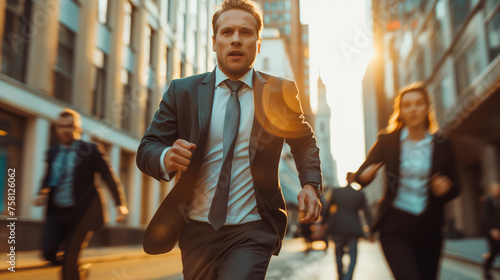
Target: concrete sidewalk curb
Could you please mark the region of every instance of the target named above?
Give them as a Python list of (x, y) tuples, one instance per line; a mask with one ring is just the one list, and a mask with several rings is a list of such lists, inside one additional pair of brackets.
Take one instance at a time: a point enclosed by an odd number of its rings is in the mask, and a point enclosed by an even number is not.
[[(99, 263), (119, 261), (131, 259), (152, 258), (157, 256), (147, 254), (143, 251), (141, 246), (140, 250), (136, 247), (129, 249), (131, 250), (135, 250), (136, 252), (123, 253), (117, 252), (101, 255), (83, 256), (80, 260), (80, 264), (93, 263)], [(18, 271), (24, 271), (28, 270), (61, 267), (52, 265), (47, 261), (43, 260), (40, 256), (40, 251), (31, 251), (27, 252), (21, 253), (20, 257), (17, 257), (22, 259), (22, 255), (28, 256), (28, 257), (34, 259), (29, 261), (29, 263), (25, 265), (16, 265), (15, 270)], [(10, 266), (2, 263), (0, 267), (0, 274), (11, 272), (6, 269)], [(181, 254), (178, 248), (174, 248), (171, 252), (167, 253), (172, 256), (177, 256)], [(95, 254), (103, 248), (92, 248), (91, 253)], [(116, 248), (105, 248), (111, 250), (124, 250), (123, 246)]]

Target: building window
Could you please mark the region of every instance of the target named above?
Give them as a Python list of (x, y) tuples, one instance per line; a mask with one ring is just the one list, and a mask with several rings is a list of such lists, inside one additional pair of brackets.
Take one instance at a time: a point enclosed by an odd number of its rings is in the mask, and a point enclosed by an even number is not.
[(124, 16), (123, 43), (128, 46), (131, 46), (131, 42), (133, 41), (133, 28), (135, 9), (131, 2), (127, 0), (124, 4)]
[(148, 25), (145, 27), (144, 36), (144, 61), (146, 65), (151, 65), (152, 63), (152, 50), (153, 44), (152, 40), (153, 38), (152, 34), (153, 32), (152, 28)]
[[(15, 169), (16, 177), (16, 193), (23, 193), (23, 186), (21, 172), (22, 172), (23, 144), (25, 137), (24, 133), (26, 129), (26, 120), (20, 116), (11, 113), (0, 108), (0, 170), (3, 170), (0, 173), (0, 215), (8, 215), (8, 201), (7, 183), (9, 173), (7, 169)], [(20, 209), (22, 201), (19, 196), (14, 208)]]
[(167, 19), (168, 23), (173, 24), (175, 23), (175, 0), (168, 0), (168, 8)]
[(149, 221), (151, 217), (150, 218), (149, 210), (151, 202), (150, 199), (150, 192), (152, 191), (151, 187), (149, 183), (149, 178), (146, 174), (142, 174), (142, 179), (141, 206), (141, 224), (146, 225)]
[(425, 66), (424, 51), (420, 51), (418, 54), (415, 63), (416, 61), (416, 67), (415, 67), (417, 71), (416, 70), (418, 76), (417, 77), (415, 80), (425, 80), (426, 78), (426, 70), (425, 72), (426, 67)]
[(123, 89), (123, 98), (121, 112), (121, 126), (123, 129), (130, 130), (132, 129), (132, 110), (134, 105), (133, 102), (134, 102), (132, 94), (132, 73), (128, 72), (126, 69), (122, 69), (121, 77), (122, 81)]
[(500, 53), (500, 9), (497, 9), (496, 13), (492, 16), (490, 20), (486, 24), (487, 35), (488, 41), (489, 56), (489, 60), (490, 62), (494, 60)]
[(198, 15), (197, 11), (198, 7), (197, 0), (190, 0), (188, 8), (189, 8), (188, 14), (189, 20), (189, 30), (187, 30), (187, 39), (186, 43), (187, 49), (186, 51), (188, 56), (196, 61), (197, 50), (198, 46), (197, 32), (198, 20)]
[(457, 34), (456, 33), (463, 23), (467, 17), (470, 11), (470, 0), (450, 0), (450, 10), (452, 22), (452, 26), (453, 34)]
[(54, 86), (55, 92), (55, 97), (66, 102), (71, 103), (71, 92), (73, 76), (74, 52), (75, 37), (75, 33), (65, 26), (66, 25), (61, 24), (59, 26), (58, 44), (57, 57), (57, 61), (54, 72), (55, 78)]
[(481, 54), (478, 47), (478, 40), (474, 38), (474, 40), (461, 56), (456, 61), (456, 77), (458, 93), (459, 95), (473, 82), (475, 78), (479, 76), (484, 69), (484, 65), (482, 65), (481, 61)]
[(145, 119), (144, 117), (145, 123), (145, 129), (147, 129), (151, 123), (153, 118), (154, 112), (155, 114), (154, 108), (156, 107), (154, 107), (157, 101), (155, 97), (154, 96), (154, 90), (152, 89), (148, 89), (147, 92), (147, 96), (145, 112)]
[(107, 0), (98, 0), (98, 21), (102, 24), (106, 24), (108, 20), (109, 14), (108, 15), (109, 9), (109, 1)]
[(31, 7), (32, 1), (28, 1), (8, 0), (5, 12), (4, 32), (2, 40), (2, 49), (1, 72), (13, 78), (23, 82), (25, 81), (25, 76), (27, 57), (30, 36), (34, 31), (33, 27), (30, 21)]
[(291, 1), (289, 0), (285, 0), (284, 5), (285, 3), (285, 9), (286, 11), (290, 11), (291, 9)]
[[(119, 176), (120, 180), (122, 183), (125, 195), (127, 202), (126, 200), (127, 205), (131, 205), (131, 197), (129, 194), (131, 188), (133, 188), (134, 184), (131, 179), (130, 174), (134, 172), (134, 170), (132, 170), (131, 166), (135, 166), (135, 155), (132, 153), (128, 152), (124, 150), (121, 150), (120, 157), (120, 169)], [(126, 219), (125, 222), (127, 221)]]
[(270, 24), (271, 18), (269, 14), (265, 14), (264, 17), (264, 23), (265, 25)]
[(105, 95), (106, 80), (107, 56), (100, 49), (96, 48), (94, 51), (94, 56), (93, 60), (94, 66), (94, 77), (92, 99), (92, 114), (100, 118), (104, 118), (106, 109), (105, 102), (106, 93)]
[(167, 86), (170, 85), (171, 82), (173, 78), (173, 52), (171, 48), (169, 47), (167, 47), (166, 56), (167, 56), (166, 67), (166, 74)]
[(436, 5), (435, 9), (433, 9), (432, 14), (428, 23), (428, 27), (431, 32), (431, 44), (432, 46), (431, 51), (432, 59), (434, 66), (440, 60), (444, 52), (444, 43), (443, 36), (444, 38), (443, 27), (444, 21), (446, 20), (446, 16), (444, 8), (444, 0), (440, 0)]
[(181, 78), (185, 77), (186, 73), (186, 71), (185, 62), (183, 61), (181, 61), (180, 66), (180, 76)]
[(187, 1), (181, 1), (179, 7), (179, 8), (176, 14), (178, 14), (176, 27), (177, 33), (182, 35), (182, 38), (185, 42), (186, 38), (186, 34), (187, 12)]
[(277, 7), (276, 7), (278, 11), (283, 11), (284, 9), (284, 7), (283, 2), (279, 1), (281, 2), (277, 2)]

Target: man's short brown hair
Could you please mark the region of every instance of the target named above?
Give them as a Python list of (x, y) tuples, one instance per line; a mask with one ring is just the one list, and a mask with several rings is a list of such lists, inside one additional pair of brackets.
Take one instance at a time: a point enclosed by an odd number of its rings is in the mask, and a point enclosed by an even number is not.
[(257, 3), (253, 1), (249, 0), (224, 0), (223, 3), (216, 7), (216, 10), (212, 18), (213, 36), (216, 37), (217, 27), (217, 22), (222, 13), (232, 9), (239, 9), (247, 12), (251, 14), (255, 19), (257, 24), (256, 26), (258, 37), (261, 38), (261, 34), (263, 27), (263, 18), (262, 13)]

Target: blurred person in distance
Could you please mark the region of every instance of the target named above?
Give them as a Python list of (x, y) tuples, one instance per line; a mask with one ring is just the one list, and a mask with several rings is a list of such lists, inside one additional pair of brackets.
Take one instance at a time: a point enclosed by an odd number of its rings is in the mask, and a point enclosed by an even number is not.
[[(352, 279), (357, 259), (357, 249), (358, 239), (365, 235), (369, 235), (368, 240), (373, 241), (373, 235), (368, 231), (364, 232), (359, 215), (359, 211), (363, 211), (368, 224), (372, 224), (372, 215), (367, 203), (365, 195), (362, 191), (358, 191), (351, 186), (355, 174), (351, 172), (347, 172), (346, 177), (347, 185), (342, 188), (334, 188), (328, 202), (324, 205), (322, 219), (322, 224), (318, 235), (325, 235), (334, 242), (337, 271), (339, 279), (348, 280)], [(344, 272), (342, 259), (347, 250), (350, 257), (350, 262), (347, 273)]]
[[(100, 196), (94, 184), (95, 175), (99, 172), (102, 181), (106, 184), (116, 204), (117, 222), (123, 221), (128, 213), (123, 188), (118, 178), (114, 175), (102, 146), (80, 140), (81, 136), (81, 116), (75, 111), (68, 109), (63, 109), (55, 123), (55, 130), (60, 143), (51, 147), (47, 154), (47, 169), (38, 196), (34, 201), (35, 206), (47, 205), (46, 216), (41, 243), (44, 258), (55, 265), (62, 265), (62, 279), (67, 280), (76, 280), (86, 278), (86, 272), (79, 267), (78, 258), (81, 250), (85, 248), (93, 232), (101, 227), (105, 222)], [(64, 254), (62, 257), (57, 253), (62, 245), (64, 249)]]
[(500, 182), (495, 182), (488, 185), (488, 192), (483, 201), (483, 221), (489, 249), (489, 253), (483, 265), (484, 271), (484, 278), (488, 280), (493, 279), (490, 272), (492, 264), (497, 256), (500, 252)]
[(384, 174), (386, 185), (384, 196), (380, 202), (378, 211), (371, 231), (380, 231), (380, 240), (384, 254), (396, 280), (436, 280), (443, 241), (442, 230), (444, 222), (444, 205), (458, 195), (459, 187), (454, 167), (454, 157), (450, 141), (447, 136), (436, 132), (438, 127), (427, 90), (423, 83), (418, 82), (409, 85), (400, 90), (394, 101), (394, 111), (384, 132), (380, 133), (377, 140), (370, 150), (365, 161), (356, 172), (355, 181), (363, 187), (368, 185), (375, 177), (380, 167), (385, 166)]

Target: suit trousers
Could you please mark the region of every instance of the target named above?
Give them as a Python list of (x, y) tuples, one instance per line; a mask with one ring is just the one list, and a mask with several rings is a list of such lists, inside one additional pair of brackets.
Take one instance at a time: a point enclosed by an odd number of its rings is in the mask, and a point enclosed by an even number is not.
[(264, 279), (272, 255), (276, 248), (279, 241), (279, 237), (272, 227), (267, 221), (261, 220), (238, 225), (226, 225), (215, 231), (212, 226), (208, 223), (190, 220), (181, 234), (179, 242), (179, 247), (181, 251), (184, 280), (240, 280), (247, 279), (255, 280)]
[[(92, 235), (93, 221), (97, 215), (101, 215), (99, 206), (100, 200), (97, 196), (92, 201), (88, 208), (84, 211), (83, 215), (74, 208), (56, 208), (48, 217), (44, 227), (44, 232), (42, 236), (42, 247), (44, 258), (55, 264), (62, 264), (62, 279), (67, 280), (76, 280), (85, 279), (86, 272), (79, 269), (78, 260), (82, 249), (86, 248), (89, 240)], [(56, 255), (61, 245), (63, 245), (64, 257), (60, 258)]]
[(497, 255), (500, 254), (500, 241), (496, 240), (494, 240), (488, 233), (488, 236), (487, 241), (488, 239), (489, 254), (488, 258), (486, 258), (484, 265), (484, 270), (487, 272), (489, 272), (494, 261)]
[[(353, 276), (354, 269), (357, 261), (357, 252), (358, 236), (337, 234), (332, 234), (331, 237), (335, 244), (335, 253), (337, 269), (339, 280), (352, 280)], [(350, 257), (350, 261), (347, 273), (344, 274), (343, 264), (342, 259), (346, 252), (346, 248)]]
[(418, 216), (393, 208), (385, 215), (380, 228), (380, 239), (383, 251), (389, 265), (396, 280), (430, 280), (437, 279), (437, 276), (442, 245), (442, 235), (441, 228), (429, 228), (427, 221), (428, 213), (424, 213)]

